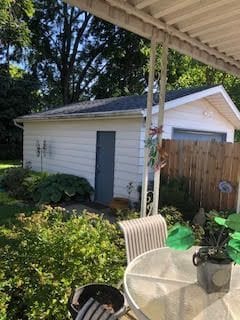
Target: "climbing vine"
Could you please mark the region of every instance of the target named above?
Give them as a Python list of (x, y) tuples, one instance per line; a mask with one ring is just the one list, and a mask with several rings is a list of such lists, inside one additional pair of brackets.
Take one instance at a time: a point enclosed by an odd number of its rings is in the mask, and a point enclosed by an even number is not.
[(159, 145), (158, 139), (158, 135), (163, 133), (163, 127), (161, 126), (159, 127), (151, 127), (150, 130), (148, 139), (145, 141), (145, 145), (149, 150), (149, 160), (148, 165), (156, 171), (162, 168), (166, 165), (168, 155), (162, 146)]

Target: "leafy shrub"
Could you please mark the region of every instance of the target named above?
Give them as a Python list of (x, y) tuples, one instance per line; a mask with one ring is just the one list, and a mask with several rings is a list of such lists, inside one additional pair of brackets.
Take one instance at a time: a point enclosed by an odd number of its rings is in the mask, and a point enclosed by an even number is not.
[(220, 233), (223, 233), (223, 236), (227, 237), (228, 233), (228, 229), (222, 230), (222, 226), (221, 226), (214, 221), (215, 217), (227, 218), (233, 212), (225, 211), (221, 211), (219, 212), (215, 210), (212, 210), (204, 215), (206, 215), (206, 221), (204, 225), (205, 234), (203, 240), (203, 245), (209, 245), (212, 241), (213, 239), (217, 239)]
[(125, 257), (123, 248), (123, 244), (116, 227), (100, 217), (96, 215), (84, 212), (80, 216), (75, 212), (70, 213), (61, 208), (46, 207), (43, 211), (34, 214), (30, 217), (20, 215), (18, 224), (10, 229), (0, 228), (0, 238), (1, 242), (0, 253), (0, 319), (53, 320), (61, 320), (70, 319), (67, 310), (67, 301), (71, 292), (71, 288), (94, 282), (113, 284), (117, 284), (123, 275)]
[[(159, 209), (159, 213), (165, 218), (167, 225), (168, 229), (178, 222), (180, 223), (184, 223), (183, 217), (182, 213), (172, 206), (166, 207), (168, 206), (166, 206)], [(124, 209), (122, 210), (117, 210), (115, 214), (117, 218), (118, 221), (124, 220), (128, 220), (133, 219), (140, 218), (140, 213), (130, 209)]]
[(184, 222), (182, 213), (174, 207), (172, 206), (166, 206), (159, 209), (159, 213), (165, 218), (167, 225), (168, 229), (172, 228), (176, 223), (180, 223), (183, 224)]
[(56, 203), (62, 200), (66, 200), (67, 198), (71, 198), (77, 196), (84, 200), (88, 199), (93, 191), (92, 187), (86, 179), (72, 175), (67, 174), (63, 174), (57, 173), (59, 174), (50, 175), (45, 179), (38, 184), (34, 191), (33, 197), (36, 202), (43, 203)]
[(173, 178), (167, 181), (166, 177), (162, 177), (162, 181), (160, 191), (160, 206), (173, 206), (182, 212), (184, 216), (184, 220), (192, 220), (198, 209), (196, 204), (191, 197), (188, 192), (188, 181), (185, 177)]
[(30, 173), (30, 171), (21, 167), (16, 167), (18, 168), (11, 168), (7, 170), (6, 170), (1, 179), (1, 184), (8, 192), (11, 195), (18, 199), (25, 199), (25, 196), (26, 198), (28, 192), (26, 188), (23, 184), (25, 178), (29, 177)]
[(72, 175), (58, 173), (58, 174), (37, 173), (25, 168), (11, 168), (5, 172), (1, 179), (1, 185), (9, 194), (17, 199), (38, 202), (41, 204), (57, 203), (60, 201), (75, 197), (79, 197), (81, 199), (88, 199), (93, 191), (92, 188), (86, 179)]
[(0, 144), (0, 160), (7, 160), (5, 159), (13, 160), (17, 160), (22, 159), (22, 144), (20, 143), (16, 144)]
[[(198, 210), (198, 208), (188, 191), (188, 181), (186, 178), (182, 177), (169, 179), (165, 176), (161, 176), (161, 181), (159, 197), (159, 207), (172, 206), (176, 208), (182, 212), (184, 220), (192, 220), (192, 219)], [(153, 190), (153, 181), (150, 181), (148, 188), (149, 190)], [(141, 186), (138, 186), (139, 199), (141, 202)]]
[(126, 220), (135, 219), (140, 217), (140, 213), (130, 209), (120, 209), (122, 210), (118, 210), (115, 212), (116, 220), (119, 221)]
[(5, 171), (1, 177), (0, 182), (1, 186), (8, 192), (8, 194), (16, 198), (17, 199), (31, 201), (33, 200), (33, 193), (39, 183), (43, 181), (48, 175), (47, 173), (40, 173), (31, 171), (27, 168), (18, 167), (16, 168), (11, 168)]

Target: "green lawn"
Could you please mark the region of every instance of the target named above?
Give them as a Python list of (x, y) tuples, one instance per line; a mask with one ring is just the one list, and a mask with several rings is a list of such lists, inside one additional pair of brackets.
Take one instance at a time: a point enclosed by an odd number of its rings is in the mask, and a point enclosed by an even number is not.
[[(31, 212), (34, 208), (26, 204), (19, 200), (17, 200), (10, 196), (5, 192), (1, 191), (1, 188), (0, 191), (0, 225), (7, 224), (9, 224), (15, 220), (16, 215), (20, 213), (24, 213), (26, 214), (31, 213)], [(14, 161), (0, 161), (0, 177), (4, 172), (5, 170), (11, 167), (18, 166), (20, 166), (20, 162)]]
[(20, 161), (8, 160), (2, 161), (4, 160), (0, 160), (0, 175), (7, 169), (11, 167), (12, 167), (20, 166), (20, 164), (21, 166)]

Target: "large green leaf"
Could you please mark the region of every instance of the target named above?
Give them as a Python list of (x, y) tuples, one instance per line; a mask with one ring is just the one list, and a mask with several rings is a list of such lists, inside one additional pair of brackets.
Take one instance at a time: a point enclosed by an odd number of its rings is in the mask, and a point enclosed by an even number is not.
[(56, 190), (53, 194), (52, 192), (51, 199), (52, 201), (56, 203), (60, 201), (62, 196), (62, 194), (58, 191)]
[(229, 241), (227, 249), (228, 254), (233, 261), (238, 264), (240, 264), (240, 240), (234, 239), (233, 239)]
[(233, 232), (235, 233), (231, 233), (230, 236), (233, 240), (234, 239), (240, 240), (240, 232)]
[(217, 224), (224, 226), (226, 226), (226, 219), (219, 217), (215, 217), (214, 220)]
[(230, 215), (229, 215), (226, 221), (226, 226), (227, 226), (233, 230), (236, 231), (240, 232), (240, 214), (232, 214)]
[(66, 195), (69, 195), (67, 196), (71, 197), (75, 196), (76, 192), (75, 188), (70, 186), (66, 187), (65, 187), (64, 191)]
[(179, 224), (177, 224), (174, 226), (169, 231), (168, 236), (166, 242), (167, 246), (168, 246), (177, 250), (186, 250), (193, 246), (195, 242), (195, 238), (193, 232), (190, 227), (183, 226)]

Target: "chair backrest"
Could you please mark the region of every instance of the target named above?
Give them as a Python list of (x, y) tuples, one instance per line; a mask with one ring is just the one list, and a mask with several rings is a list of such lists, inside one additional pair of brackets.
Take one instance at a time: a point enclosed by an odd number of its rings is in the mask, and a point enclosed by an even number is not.
[(137, 256), (147, 251), (165, 246), (165, 242), (167, 235), (167, 228), (165, 220), (160, 214), (155, 215), (136, 219), (122, 221), (118, 223), (124, 234), (126, 249), (127, 259), (128, 264)]

